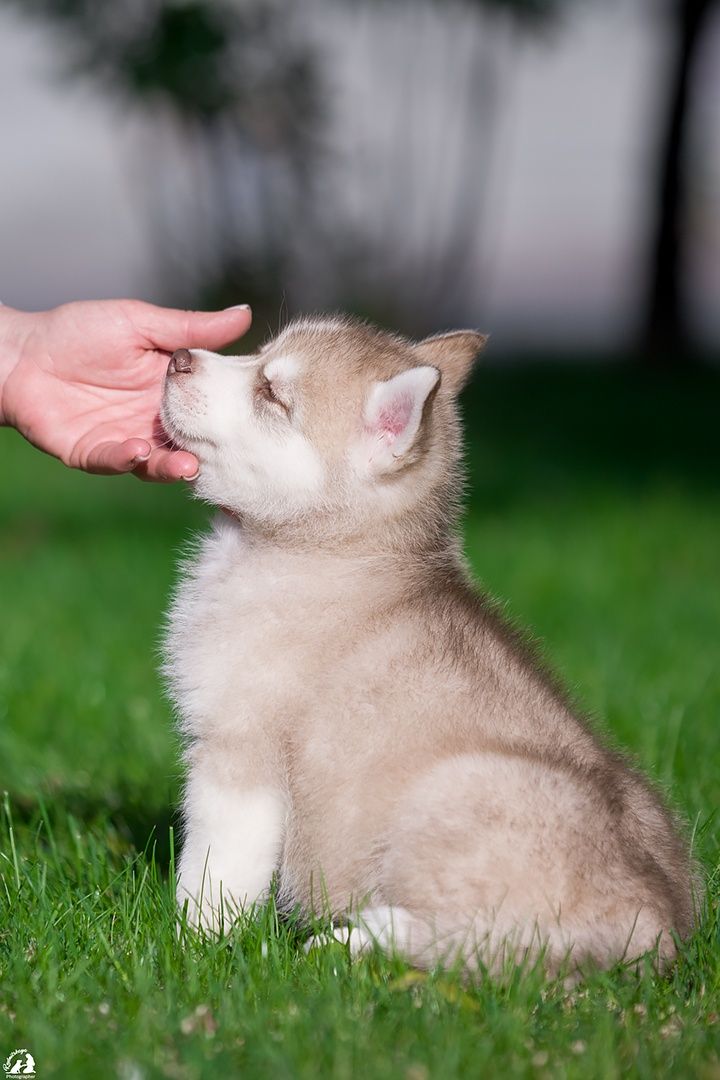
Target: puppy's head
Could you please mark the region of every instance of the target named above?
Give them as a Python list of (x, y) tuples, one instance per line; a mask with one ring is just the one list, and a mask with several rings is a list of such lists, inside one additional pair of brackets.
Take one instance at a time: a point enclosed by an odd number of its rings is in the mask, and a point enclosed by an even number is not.
[(254, 355), (229, 357), (198, 349), (177, 351), (168, 367), (161, 420), (175, 444), (196, 454), (202, 464), (195, 491), (204, 499), (227, 508), (249, 522), (275, 531), (289, 525), (347, 535), (407, 516), (422, 517), (422, 510), (446, 496), (455, 473), (459, 447), (455, 401), (486, 338), (473, 331), (452, 332), (416, 343), (349, 319), (332, 318), (295, 321)]

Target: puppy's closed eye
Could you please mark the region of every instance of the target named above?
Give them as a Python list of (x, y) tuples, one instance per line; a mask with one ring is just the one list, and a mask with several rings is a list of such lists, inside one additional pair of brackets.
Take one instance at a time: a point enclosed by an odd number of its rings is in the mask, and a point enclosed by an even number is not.
[(267, 377), (263, 376), (257, 386), (256, 393), (259, 398), (264, 401), (283, 410), (288, 416), (290, 411), (289, 406), (277, 393), (271, 381)]

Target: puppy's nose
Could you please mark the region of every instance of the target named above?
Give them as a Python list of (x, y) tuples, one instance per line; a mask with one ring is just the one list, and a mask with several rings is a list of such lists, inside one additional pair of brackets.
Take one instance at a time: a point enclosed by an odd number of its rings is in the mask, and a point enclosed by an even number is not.
[(191, 373), (193, 368), (192, 356), (191, 352), (186, 348), (182, 348), (177, 350), (173, 353), (168, 366), (168, 374), (181, 373)]

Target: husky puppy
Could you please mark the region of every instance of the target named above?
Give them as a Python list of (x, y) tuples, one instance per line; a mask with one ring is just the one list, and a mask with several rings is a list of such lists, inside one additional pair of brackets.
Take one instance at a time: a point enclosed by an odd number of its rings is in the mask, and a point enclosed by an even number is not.
[(485, 338), (471, 330), (445, 334), (415, 343), (347, 318), (297, 320), (253, 356), (228, 357), (197, 349), (176, 351), (168, 368), (161, 419), (174, 442), (201, 459), (196, 494), (224, 510), (186, 568), (170, 612), (164, 666), (186, 741), (185, 836), (179, 864), (179, 900), (196, 926), (225, 930), (242, 910), (263, 901), (276, 874), (281, 904), (310, 914), (328, 912), (343, 923), (337, 934), (357, 949), (375, 941), (422, 966), (458, 960), (469, 970), (541, 954), (551, 971), (566, 961), (606, 965), (656, 948), (661, 962), (674, 956), (674, 935), (687, 935), (693, 923), (691, 860), (672, 820), (649, 784), (592, 733), (493, 606), (471, 583), (456, 537), (462, 477), (457, 399)]

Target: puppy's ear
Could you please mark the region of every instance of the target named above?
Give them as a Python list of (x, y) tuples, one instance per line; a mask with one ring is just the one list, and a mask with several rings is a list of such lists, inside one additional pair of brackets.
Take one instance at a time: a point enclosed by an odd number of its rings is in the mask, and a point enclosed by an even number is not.
[(379, 474), (397, 470), (412, 459), (412, 451), (421, 436), (422, 428), (441, 378), (441, 372), (435, 367), (424, 365), (405, 370), (389, 380), (374, 382), (366, 401), (363, 414), (364, 427), (363, 444), (367, 462), (372, 472)]
[(421, 341), (413, 347), (419, 362), (437, 367), (442, 374), (443, 386), (454, 394), (458, 394), (470, 378), (474, 362), (488, 340), (488, 336), (473, 330), (462, 330), (435, 335)]

